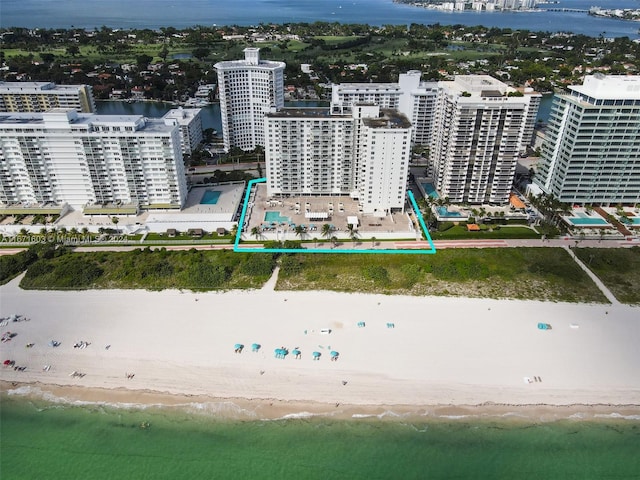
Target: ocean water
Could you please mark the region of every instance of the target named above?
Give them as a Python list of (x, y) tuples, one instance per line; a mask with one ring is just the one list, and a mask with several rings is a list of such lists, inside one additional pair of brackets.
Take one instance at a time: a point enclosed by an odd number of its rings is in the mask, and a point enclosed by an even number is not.
[(252, 478), (267, 479), (430, 479), (435, 478), (484, 479), (631, 479), (640, 478), (640, 421), (613, 418), (597, 421), (568, 420), (536, 423), (519, 420), (448, 418), (416, 420), (366, 418), (343, 420), (316, 417), (273, 420), (224, 420), (210, 413), (158, 408), (128, 409), (94, 405), (77, 406), (3, 396), (0, 412), (0, 433), (2, 441), (0, 471), (4, 479), (66, 478), (115, 479), (131, 478), (140, 479)]
[[(329, 22), (408, 25), (412, 23), (478, 25), (540, 31), (569, 31), (597, 37), (603, 32), (610, 37), (628, 36), (637, 39), (640, 25), (636, 22), (590, 17), (586, 13), (574, 12), (439, 12), (395, 3), (391, 0), (158, 0), (68, 0), (60, 2), (48, 0), (2, 0), (0, 26), (7, 28), (12, 26), (50, 28), (99, 28), (104, 25), (114, 28), (156, 28), (167, 26), (182, 28), (197, 25), (256, 25), (260, 23), (276, 23), (325, 21)], [(594, 4), (604, 8), (639, 8), (637, 0), (560, 0), (558, 4), (544, 5), (539, 7), (588, 9)]]

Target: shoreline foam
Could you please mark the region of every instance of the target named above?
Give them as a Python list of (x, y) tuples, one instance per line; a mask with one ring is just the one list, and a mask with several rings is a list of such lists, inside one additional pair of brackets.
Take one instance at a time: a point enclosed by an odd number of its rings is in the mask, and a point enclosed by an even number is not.
[(0, 382), (0, 396), (72, 406), (103, 407), (132, 410), (159, 409), (166, 411), (178, 410), (183, 412), (208, 416), (220, 420), (265, 421), (319, 418), (338, 420), (360, 420), (373, 419), (391, 421), (495, 421), (541, 423), (567, 420), (572, 421), (640, 421), (640, 405), (623, 405), (607, 404), (589, 405), (583, 404), (561, 405), (535, 404), (502, 404), (488, 403), (473, 405), (372, 405), (328, 404), (306, 401), (286, 401), (273, 399), (219, 398), (196, 395), (177, 395), (160, 392), (94, 388), (87, 387), (32, 384), (11, 385), (6, 382)]

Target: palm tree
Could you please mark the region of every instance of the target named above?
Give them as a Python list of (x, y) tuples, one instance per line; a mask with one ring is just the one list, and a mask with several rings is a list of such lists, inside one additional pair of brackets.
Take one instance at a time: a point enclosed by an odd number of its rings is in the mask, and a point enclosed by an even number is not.
[(348, 234), (350, 238), (353, 242), (355, 247), (355, 245), (358, 235), (358, 231), (353, 224), (347, 224)]
[(259, 240), (258, 239), (261, 235), (260, 229), (258, 227), (254, 226), (251, 230), (251, 235), (255, 237), (256, 240)]
[(330, 240), (331, 240), (332, 244), (332, 248), (337, 246), (338, 244), (338, 238), (336, 236), (332, 236)]
[(294, 229), (296, 236), (299, 236), (301, 240), (302, 240), (305, 234), (305, 230), (302, 226), (298, 225), (294, 228)]
[(372, 238), (371, 236), (372, 248), (375, 247), (376, 241), (377, 240), (375, 236), (373, 236)]
[(313, 238), (314, 244), (314, 248), (317, 248), (318, 238), (316, 237)]
[(321, 229), (321, 235), (326, 238), (328, 238), (331, 236), (333, 229), (331, 225), (327, 224), (323, 224), (322, 228)]
[(234, 237), (236, 236), (238, 231), (238, 227), (237, 223), (235, 224), (234, 224), (230, 232), (232, 237)]

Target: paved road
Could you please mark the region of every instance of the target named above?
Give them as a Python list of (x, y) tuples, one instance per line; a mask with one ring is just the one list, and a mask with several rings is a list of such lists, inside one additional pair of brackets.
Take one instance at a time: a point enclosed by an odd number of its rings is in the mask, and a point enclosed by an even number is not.
[[(520, 247), (552, 247), (557, 248), (576, 247), (576, 240), (570, 239), (553, 239), (549, 240), (531, 239), (505, 239), (485, 240), (481, 239), (473, 240), (435, 240), (434, 244), (437, 250), (449, 248), (497, 248)], [(636, 246), (640, 246), (640, 241), (608, 240), (583, 240), (577, 242), (577, 247), (606, 248), (620, 248)], [(424, 241), (408, 241), (377, 241), (374, 249), (431, 249), (430, 243)], [(165, 248), (172, 251), (180, 251), (193, 249), (200, 250), (221, 250), (234, 248), (231, 244), (223, 244), (205, 245), (200, 244), (196, 245), (178, 245), (150, 246), (151, 249)], [(147, 247), (143, 245), (129, 245), (123, 246), (109, 245), (107, 246), (90, 246), (76, 247), (75, 251), (81, 252), (102, 251), (129, 251)], [(9, 255), (17, 253), (25, 248), (16, 247), (0, 249), (0, 255)], [(354, 248), (352, 242), (343, 241), (333, 250), (347, 249), (351, 250)], [(251, 250), (263, 248), (263, 244), (241, 244), (241, 248)], [(369, 241), (363, 239), (360, 243), (360, 249), (372, 249)]]

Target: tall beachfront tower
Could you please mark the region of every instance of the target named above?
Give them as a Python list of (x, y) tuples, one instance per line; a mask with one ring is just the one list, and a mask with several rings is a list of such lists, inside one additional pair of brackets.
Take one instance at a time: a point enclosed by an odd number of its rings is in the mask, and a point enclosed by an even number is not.
[(351, 113), (332, 114), (329, 108), (301, 109), (284, 109), (265, 115), (265, 125), (267, 136), (265, 149), (268, 195), (349, 195), (353, 198), (357, 198), (364, 214), (383, 216), (392, 211), (400, 211), (404, 209), (410, 152), (411, 126), (406, 117), (398, 112), (367, 104), (352, 106)]
[(355, 126), (353, 116), (345, 114), (331, 114), (328, 108), (287, 108), (265, 115), (266, 142), (265, 153), (268, 195), (349, 195), (353, 189), (354, 147)]
[(406, 116), (395, 110), (381, 109), (376, 106), (356, 106), (352, 114), (359, 125), (359, 134), (356, 140), (357, 151), (355, 167), (357, 171), (355, 186), (358, 199), (364, 213), (382, 217), (394, 211), (404, 211), (409, 161), (411, 153), (411, 125)]
[(79, 113), (94, 113), (96, 108), (91, 85), (57, 85), (52, 82), (0, 82), (0, 112), (43, 112), (55, 108), (73, 109)]
[(147, 119), (141, 116), (79, 114), (73, 110), (54, 109), (41, 113), (0, 113), (0, 203), (9, 204), (15, 203), (40, 205), (51, 202), (58, 205), (67, 204), (73, 207), (104, 203), (116, 203), (144, 208), (181, 208), (186, 201), (187, 193), (179, 126), (171, 119)]
[(555, 95), (545, 138), (541, 150), (541, 160), (534, 181), (544, 192), (555, 195), (562, 202), (585, 204), (636, 204), (640, 202), (640, 76), (608, 76), (598, 74), (591, 76), (586, 76), (582, 85), (570, 86), (569, 93)]
[(431, 136), (434, 107), (438, 91), (438, 82), (425, 82), (421, 80), (422, 72), (413, 70), (399, 75), (398, 83), (345, 83), (332, 85), (332, 91), (331, 108), (333, 113), (349, 113), (354, 105), (363, 104), (376, 105), (384, 109), (397, 110), (408, 118), (412, 125), (412, 140), (413, 144), (429, 145)]
[(257, 145), (265, 146), (264, 131), (264, 114), (275, 108), (282, 108), (284, 104), (284, 75), (285, 63), (272, 61), (260, 60), (259, 48), (245, 48), (245, 60), (225, 61), (215, 64), (218, 77), (219, 93), (223, 132), (224, 147), (227, 152), (232, 147), (238, 147), (246, 151), (253, 150)]
[(455, 203), (492, 204), (503, 204), (508, 202), (515, 173), (518, 156), (530, 139), (531, 126), (539, 105), (539, 93), (522, 93), (487, 75), (470, 75), (466, 76), (456, 76), (454, 81), (439, 82), (440, 89), (436, 106), (430, 152), (431, 168), (438, 191)]

